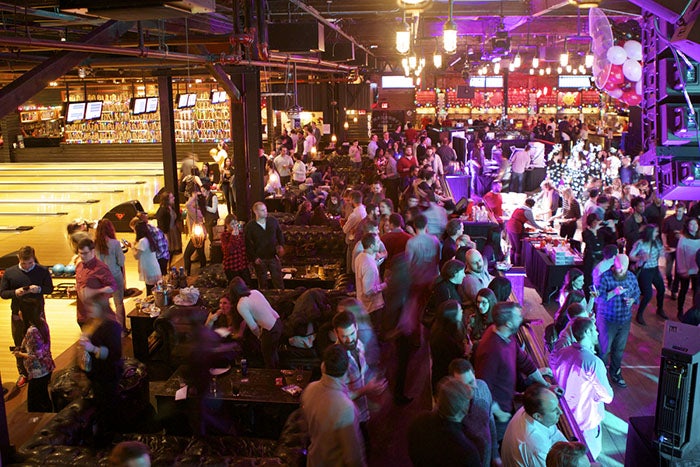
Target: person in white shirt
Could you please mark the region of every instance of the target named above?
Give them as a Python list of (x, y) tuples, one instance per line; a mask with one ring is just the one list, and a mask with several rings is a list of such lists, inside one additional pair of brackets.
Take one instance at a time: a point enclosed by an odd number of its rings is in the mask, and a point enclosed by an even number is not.
[(378, 148), (378, 136), (375, 134), (373, 134), (369, 143), (368, 142), (367, 151), (368, 157), (372, 160), (373, 160), (376, 154), (376, 152)]
[(274, 164), (280, 178), (280, 182), (282, 186), (286, 186), (291, 178), (291, 173), (294, 163), (293, 159), (289, 156), (287, 148), (281, 145), (280, 150), (280, 154), (274, 158)]
[(295, 185), (301, 185), (305, 183), (306, 179), (306, 164), (302, 161), (302, 157), (295, 153), (295, 161), (292, 168), (292, 180)]
[(278, 348), (283, 328), (279, 315), (271, 306), (263, 294), (257, 290), (250, 290), (241, 277), (234, 277), (229, 284), (232, 305), (236, 306), (238, 312), (250, 330), (260, 341), (262, 353), (266, 368), (279, 368)]
[(613, 390), (608, 380), (605, 364), (594, 352), (595, 345), (598, 341), (598, 332), (595, 324), (590, 318), (576, 318), (572, 324), (572, 333), (577, 342), (556, 352), (550, 356), (550, 363), (552, 367), (554, 376), (564, 390), (564, 396), (568, 405), (571, 409), (576, 422), (583, 433), (593, 458), (597, 459), (602, 450), (602, 434), (600, 426), (605, 416), (605, 404), (613, 401)]
[(385, 303), (382, 292), (386, 287), (386, 283), (382, 282), (379, 272), (376, 256), (379, 250), (380, 241), (377, 235), (369, 233), (362, 238), (363, 251), (359, 253), (355, 259), (354, 266), (357, 297), (370, 315), (376, 334), (381, 334), (380, 324), (381, 320), (381, 312), (384, 308)]
[(553, 444), (560, 441), (567, 441), (556, 425), (562, 413), (556, 394), (541, 384), (535, 383), (528, 387), (524, 394), (523, 406), (517, 411), (508, 424), (501, 447), (501, 457), (504, 467), (546, 467), (546, 457)]
[(304, 160), (308, 161), (308, 159), (312, 153), (312, 148), (316, 148), (317, 141), (312, 132), (310, 128), (307, 127), (304, 131), (303, 153), (302, 153)]
[(360, 223), (367, 215), (366, 208), (362, 202), (364, 197), (360, 191), (352, 191), (350, 194), (350, 199), (353, 207), (352, 212), (348, 215), (347, 219), (343, 225), (343, 231), (346, 237), (345, 238), (347, 247), (346, 262), (346, 270), (348, 273), (352, 273), (353, 258), (352, 254), (355, 244), (360, 239), (356, 237), (357, 228)]

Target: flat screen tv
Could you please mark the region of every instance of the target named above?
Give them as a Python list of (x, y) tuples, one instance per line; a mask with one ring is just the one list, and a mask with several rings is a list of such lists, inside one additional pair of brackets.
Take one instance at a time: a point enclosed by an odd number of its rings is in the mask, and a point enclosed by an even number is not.
[(188, 94), (179, 94), (177, 97), (177, 108), (180, 109), (187, 108), (188, 106)]
[(89, 101), (86, 103), (85, 114), (85, 120), (96, 120), (101, 119), (102, 109), (103, 105), (103, 101)]
[(132, 98), (132, 111), (133, 115), (139, 115), (145, 113), (146, 109), (147, 99), (145, 98)]
[(153, 113), (157, 111), (158, 107), (158, 98), (156, 97), (148, 97), (147, 99), (145, 111), (147, 113)]
[(226, 91), (211, 91), (211, 102), (212, 104), (216, 104), (225, 103), (227, 100), (227, 96), (228, 98)]
[(193, 107), (196, 105), (197, 95), (193, 93), (192, 94), (188, 94), (187, 107)]
[(70, 102), (67, 104), (66, 117), (66, 122), (70, 123), (78, 121), (83, 120), (85, 115), (86, 102)]

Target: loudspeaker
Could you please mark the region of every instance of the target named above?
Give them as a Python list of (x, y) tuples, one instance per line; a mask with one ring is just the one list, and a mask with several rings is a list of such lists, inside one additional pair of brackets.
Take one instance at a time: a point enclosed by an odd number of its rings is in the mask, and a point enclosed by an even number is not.
[(313, 22), (287, 23), (268, 23), (268, 35), (269, 47), (271, 51), (282, 52), (300, 53), (321, 52), (325, 51), (324, 27), (316, 21)]
[(354, 44), (349, 42), (338, 42), (333, 44), (329, 44), (329, 48), (321, 54), (322, 59), (330, 61), (351, 61), (355, 60), (355, 51)]
[(668, 458), (682, 459), (688, 458), (693, 450), (700, 442), (700, 388), (699, 375), (700, 353), (700, 327), (692, 326), (681, 323), (667, 321), (665, 327), (657, 398), (655, 428), (655, 436), (661, 455)]
[(103, 219), (107, 219), (111, 221), (117, 232), (132, 232), (128, 225), (133, 217), (137, 216), (138, 212), (144, 212), (143, 206), (141, 204), (138, 200), (132, 200), (121, 204), (113, 208), (103, 216)]
[(469, 99), (474, 97), (474, 89), (467, 85), (458, 85), (456, 95), (458, 99)]

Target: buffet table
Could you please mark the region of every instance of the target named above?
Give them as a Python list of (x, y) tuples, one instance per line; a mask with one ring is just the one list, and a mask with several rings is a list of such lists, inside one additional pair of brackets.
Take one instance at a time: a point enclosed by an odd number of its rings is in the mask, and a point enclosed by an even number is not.
[(545, 251), (538, 249), (531, 241), (523, 240), (523, 257), (527, 275), (530, 280), (541, 297), (544, 304), (548, 303), (553, 295), (561, 288), (566, 274), (569, 270), (575, 267), (581, 267), (582, 263), (578, 262), (571, 264), (559, 265), (555, 264)]

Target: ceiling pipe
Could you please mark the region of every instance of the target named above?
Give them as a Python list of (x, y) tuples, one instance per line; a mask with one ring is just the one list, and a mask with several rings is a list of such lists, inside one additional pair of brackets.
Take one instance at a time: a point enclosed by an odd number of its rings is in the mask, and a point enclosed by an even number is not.
[(110, 54), (131, 56), (135, 57), (160, 59), (176, 61), (188, 61), (196, 63), (205, 63), (208, 61), (207, 57), (178, 53), (158, 51), (147, 49), (127, 49), (111, 46), (82, 43), (35, 39), (28, 38), (0, 37), (0, 45), (15, 47), (42, 47), (61, 50), (68, 50), (92, 53), (106, 53)]
[(330, 28), (362, 50), (369, 55), (374, 56), (372, 52), (361, 44), (353, 37), (345, 32), (338, 26), (327, 19), (316, 9), (304, 3), (300, 0), (288, 0), (293, 4), (306, 12), (312, 16), (318, 21), (324, 25)]

